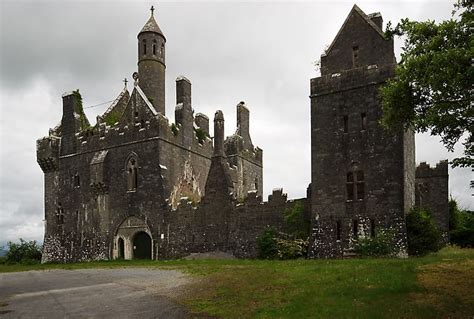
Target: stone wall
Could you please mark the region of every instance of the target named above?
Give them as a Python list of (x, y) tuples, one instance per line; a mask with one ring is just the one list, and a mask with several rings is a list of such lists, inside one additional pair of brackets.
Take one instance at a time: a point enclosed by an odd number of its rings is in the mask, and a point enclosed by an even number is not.
[(449, 207), (448, 203), (449, 199), (448, 184), (449, 186), (448, 161), (444, 160), (439, 162), (435, 167), (431, 167), (426, 162), (422, 162), (416, 169), (416, 206), (429, 210), (442, 233), (445, 243), (449, 242)]

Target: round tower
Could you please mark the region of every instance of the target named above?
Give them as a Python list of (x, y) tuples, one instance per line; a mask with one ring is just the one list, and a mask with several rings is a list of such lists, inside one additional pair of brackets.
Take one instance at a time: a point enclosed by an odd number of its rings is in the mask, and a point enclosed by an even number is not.
[(166, 39), (154, 18), (154, 9), (152, 5), (151, 10), (151, 16), (138, 35), (138, 69), (139, 85), (157, 111), (165, 115), (165, 71), (166, 67), (165, 62), (165, 47)]

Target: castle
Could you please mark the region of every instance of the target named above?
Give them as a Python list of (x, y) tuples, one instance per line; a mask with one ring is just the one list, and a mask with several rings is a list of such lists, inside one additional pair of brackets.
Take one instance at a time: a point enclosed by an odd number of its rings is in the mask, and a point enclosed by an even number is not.
[(415, 172), (414, 143), (413, 131), (401, 131), (394, 134), (383, 131), (378, 122), (382, 114), (377, 89), (393, 75), (396, 63), (393, 51), (393, 41), (384, 39), (381, 14), (366, 15), (355, 5), (335, 39), (321, 59), (321, 77), (311, 80), (311, 184), (306, 198), (289, 201), (281, 189), (275, 189), (266, 202), (262, 202), (263, 182), (263, 150), (253, 145), (250, 133), (250, 112), (244, 101), (237, 104), (237, 128), (235, 134), (224, 137), (224, 114), (218, 110), (214, 116), (214, 131), (211, 139), (208, 116), (193, 111), (190, 80), (182, 76), (176, 79), (175, 122), (171, 124), (165, 113), (165, 59), (166, 39), (152, 14), (138, 35), (138, 71), (133, 76), (135, 81), (131, 92), (125, 87), (103, 115), (97, 117), (97, 123), (92, 127), (83, 111), (81, 96), (78, 91), (63, 94), (63, 113), (61, 121), (47, 136), (37, 141), (37, 160), (44, 173), (45, 197), (45, 230), (43, 261), (65, 262), (122, 258), (164, 259), (182, 257), (192, 253), (224, 251), (239, 257), (251, 258), (257, 256), (256, 239), (269, 226), (285, 232), (283, 212), (301, 202), (311, 223), (309, 258), (343, 257), (349, 255), (355, 239), (362, 236), (373, 236), (378, 230), (387, 229), (393, 230), (400, 256), (406, 253), (406, 233), (404, 215), (415, 203), (433, 210), (439, 224), (447, 233), (447, 162), (440, 163), (434, 170), (424, 163)]

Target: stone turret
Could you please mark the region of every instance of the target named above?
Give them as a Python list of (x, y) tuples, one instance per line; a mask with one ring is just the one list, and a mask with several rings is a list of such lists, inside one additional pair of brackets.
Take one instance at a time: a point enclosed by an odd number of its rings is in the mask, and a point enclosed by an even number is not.
[(78, 123), (77, 123), (75, 118), (79, 116), (76, 111), (78, 101), (76, 97), (73, 92), (63, 93), (62, 99), (63, 101), (63, 113), (61, 121), (62, 136), (61, 138), (60, 155), (62, 156), (71, 154), (76, 153), (77, 143), (75, 134), (80, 130)]
[(243, 141), (243, 145), (244, 149), (249, 150), (253, 150), (253, 145), (250, 136), (249, 128), (250, 126), (250, 114), (248, 109), (245, 104), (242, 100), (237, 106), (237, 130), (236, 134), (242, 137)]
[(151, 11), (151, 15), (149, 19), (138, 35), (138, 67), (139, 85), (156, 110), (165, 116), (165, 71), (166, 67), (165, 60), (165, 48), (166, 38), (156, 22), (153, 15), (154, 8), (152, 6)]
[(191, 102), (191, 84), (190, 80), (183, 76), (179, 76), (176, 80), (176, 99), (175, 118), (176, 124), (180, 125), (182, 134), (182, 142), (184, 147), (189, 147), (192, 142), (194, 137), (193, 124), (193, 112)]
[(214, 123), (214, 152), (213, 156), (225, 156), (224, 149), (224, 117), (222, 111), (218, 110), (215, 114)]

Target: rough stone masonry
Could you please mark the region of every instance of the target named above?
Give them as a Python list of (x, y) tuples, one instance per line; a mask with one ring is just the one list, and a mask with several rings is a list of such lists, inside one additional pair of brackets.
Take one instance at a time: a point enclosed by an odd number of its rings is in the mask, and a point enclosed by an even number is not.
[(307, 198), (288, 200), (282, 189), (275, 189), (266, 202), (262, 202), (263, 186), (263, 151), (252, 143), (250, 132), (250, 112), (244, 101), (237, 104), (237, 132), (229, 137), (224, 136), (225, 115), (220, 111), (215, 112), (213, 138), (209, 129), (209, 117), (200, 113), (194, 114), (190, 80), (183, 76), (176, 78), (175, 122), (171, 124), (165, 113), (165, 57), (166, 39), (152, 14), (138, 35), (138, 72), (134, 73), (133, 90), (129, 92), (126, 85), (104, 114), (97, 117), (97, 123), (92, 127), (84, 114), (81, 97), (78, 91), (63, 94), (63, 115), (60, 123), (47, 136), (37, 141), (37, 160), (44, 173), (45, 197), (45, 230), (43, 262), (68, 262), (93, 260), (145, 258), (156, 259), (178, 258), (194, 253), (221, 251), (240, 257), (254, 258), (257, 254), (256, 239), (269, 225), (279, 231), (285, 232), (283, 212), (298, 202), (302, 203), (312, 224), (309, 258), (343, 257), (350, 253), (355, 239), (364, 236), (373, 236), (378, 230), (394, 230), (400, 256), (406, 253), (405, 213), (415, 204), (415, 187), (422, 204), (436, 210), (435, 217), (445, 227), (447, 216), (447, 170), (441, 177), (424, 164), (415, 178), (414, 132), (402, 131), (392, 134), (384, 132), (378, 123), (382, 112), (376, 89), (394, 74), (395, 60), (392, 40), (384, 39), (381, 14), (366, 15), (355, 5), (332, 44), (321, 58), (321, 77), (311, 80), (311, 143), (312, 179)]

